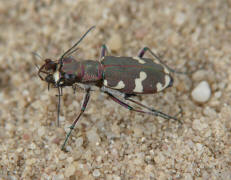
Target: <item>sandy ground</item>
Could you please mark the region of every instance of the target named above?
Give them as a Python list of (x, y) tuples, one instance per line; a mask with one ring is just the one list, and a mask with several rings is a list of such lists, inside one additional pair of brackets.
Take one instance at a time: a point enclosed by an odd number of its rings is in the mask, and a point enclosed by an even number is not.
[[(116, 180), (139, 179), (231, 179), (231, 81), (230, 61), (231, 37), (231, 1), (201, 0), (192, 1), (188, 0), (166, 1), (157, 0), (131, 1), (115, 0), (103, 1), (97, 0), (61, 1), (43, 0), (45, 1), (17, 0), (6, 1), (2, 0), (0, 4), (0, 179), (81, 179), (85, 180), (98, 179)], [(88, 108), (75, 129), (67, 144), (67, 153), (60, 150), (68, 128), (78, 113), (83, 96), (83, 92), (78, 92), (74, 95), (71, 88), (64, 89), (61, 108), (61, 126), (57, 128), (56, 123), (57, 104), (56, 89), (47, 90), (47, 84), (38, 78), (35, 64), (42, 65), (44, 61), (33, 56), (31, 52), (37, 52), (43, 59), (48, 58), (56, 59), (75, 42), (79, 39), (86, 30), (93, 25), (97, 26), (79, 46), (79, 50), (74, 56), (78, 59), (98, 59), (101, 45), (105, 42), (111, 50), (111, 55), (118, 55), (135, 56), (142, 47), (147, 46), (160, 55), (169, 66), (180, 71), (195, 72), (188, 75), (182, 75), (174, 74), (174, 86), (161, 93), (135, 98), (143, 103), (171, 115), (177, 114), (180, 105), (183, 109), (183, 113), (181, 117), (182, 125), (175, 121), (170, 121), (157, 117), (130, 112), (111, 101), (108, 97), (98, 92), (93, 92)], [(208, 82), (212, 93), (207, 103), (198, 104), (192, 100), (191, 91), (202, 81)]]

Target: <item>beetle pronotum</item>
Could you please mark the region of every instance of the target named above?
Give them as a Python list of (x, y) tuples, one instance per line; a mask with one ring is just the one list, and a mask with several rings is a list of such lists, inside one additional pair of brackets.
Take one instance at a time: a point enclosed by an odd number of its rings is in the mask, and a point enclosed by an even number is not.
[[(106, 94), (114, 101), (124, 107), (132, 111), (159, 116), (166, 119), (171, 119), (178, 120), (175, 116), (171, 116), (159, 111), (144, 105), (130, 97), (140, 94), (151, 94), (159, 92), (173, 85), (173, 79), (170, 72), (176, 72), (163, 63), (160, 58), (147, 47), (143, 48), (136, 57), (124, 57), (106, 56), (107, 49), (105, 44), (103, 45), (101, 50), (100, 59), (97, 61), (90, 60), (78, 61), (71, 56), (77, 49), (78, 44), (83, 40), (83, 38), (95, 27), (93, 26), (69, 49), (63, 54), (59, 60), (53, 61), (50, 59), (45, 59), (45, 63), (39, 68), (38, 75), (40, 78), (48, 83), (48, 88), (51, 83), (58, 91), (58, 96), (59, 100), (58, 107), (58, 122), (59, 124), (60, 101), (60, 97), (62, 93), (62, 88), (68, 86), (74, 87), (76, 84), (85, 90), (85, 94), (79, 115), (77, 117), (73, 122), (62, 146), (63, 151), (70, 135), (76, 124), (85, 110), (90, 98), (90, 92), (93, 87), (97, 87), (102, 92)], [(137, 109), (125, 102), (126, 101), (135, 104), (147, 110)], [(149, 52), (155, 59), (145, 58), (143, 57), (145, 52)], [(45, 73), (45, 77), (41, 76)], [(121, 100), (122, 97), (125, 100)]]

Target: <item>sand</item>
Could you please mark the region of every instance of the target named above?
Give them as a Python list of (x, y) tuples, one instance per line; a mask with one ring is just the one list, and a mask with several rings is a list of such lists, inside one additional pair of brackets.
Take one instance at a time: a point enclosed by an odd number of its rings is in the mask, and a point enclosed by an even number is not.
[[(230, 69), (231, 29), (231, 1), (203, 0), (192, 1), (188, 0), (166, 1), (157, 0), (131, 1), (115, 0), (103, 1), (97, 0), (61, 1), (43, 0), (45, 1), (20, 0), (2, 1), (0, 3), (0, 139), (0, 179), (79, 179), (83, 180), (100, 179), (112, 180), (143, 179), (231, 179), (231, 73)], [(99, 92), (93, 92), (85, 114), (80, 120), (70, 138), (66, 147), (69, 152), (63, 152), (60, 148), (64, 140), (69, 127), (79, 111), (84, 93), (78, 90), (74, 95), (70, 86), (64, 89), (61, 107), (60, 127), (56, 126), (57, 110), (57, 89), (47, 90), (47, 84), (39, 79), (35, 64), (41, 66), (46, 58), (58, 59), (62, 54), (66, 50), (79, 39), (84, 32), (93, 25), (97, 25), (95, 29), (89, 33), (80, 45), (78, 50), (73, 56), (79, 60), (99, 58), (101, 44), (107, 44), (111, 55), (120, 56), (136, 56), (139, 50), (145, 46), (149, 47), (160, 56), (167, 65), (176, 70), (190, 72), (186, 75), (174, 74), (174, 85), (161, 93), (134, 98), (147, 105), (170, 115), (176, 114), (182, 106), (183, 112), (178, 118), (182, 121), (182, 125), (175, 121), (128, 111), (112, 101), (105, 95)], [(202, 81), (207, 82), (211, 91), (211, 95), (207, 101), (202, 103), (195, 102), (191, 96), (191, 92)], [(31, 52), (37, 52), (42, 58), (35, 57)]]

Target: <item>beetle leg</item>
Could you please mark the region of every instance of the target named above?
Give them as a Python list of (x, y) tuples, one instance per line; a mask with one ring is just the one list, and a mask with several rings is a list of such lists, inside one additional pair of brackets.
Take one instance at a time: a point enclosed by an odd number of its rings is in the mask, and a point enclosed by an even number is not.
[(104, 43), (101, 47), (100, 61), (102, 61), (104, 57), (106, 54), (107, 51), (108, 53), (108, 50), (105, 44)]
[(150, 48), (146, 47), (145, 47), (142, 49), (141, 50), (138, 55), (138, 57), (142, 58), (147, 51), (154, 57), (155, 57), (155, 58), (159, 63), (164, 65), (170, 72), (180, 74), (190, 74), (192, 73), (185, 72), (177, 71), (171, 68), (164, 63), (159, 56), (154, 53)]
[(147, 47), (145, 47), (141, 49), (138, 55), (138, 57), (142, 58), (147, 50)]
[(147, 51), (151, 53), (150, 54), (154, 57), (155, 57), (155, 58), (158, 62), (159, 63), (164, 65), (165, 66), (171, 71), (175, 72), (175, 71), (170, 69), (160, 58), (160, 57), (150, 50), (151, 49), (147, 47), (143, 47), (145, 48), (141, 49), (138, 55), (138, 57), (142, 58)]
[(72, 85), (73, 92), (74, 94), (78, 91), (81, 91), (81, 93), (84, 89), (85, 91), (85, 88), (80, 86), (78, 83), (76, 83)]
[(171, 116), (164, 113), (155, 109), (154, 109), (142, 104), (139, 102), (129, 98), (125, 97), (125, 99), (142, 107), (152, 112), (157, 116), (159, 116), (165, 119), (173, 119), (179, 121), (182, 125), (182, 123), (178, 118), (177, 120), (176, 116), (182, 113), (182, 109), (180, 106), (180, 110), (175, 116)]
[[(108, 92), (104, 92), (107, 94), (108, 94), (111, 99), (122, 106), (132, 111), (138, 112), (146, 114), (150, 114), (152, 115), (161, 117), (168, 120), (171, 119), (173, 119), (179, 121), (176, 117), (170, 116), (154, 109), (148, 108), (147, 106), (146, 110), (147, 109), (150, 111), (145, 111), (133, 108), (133, 107), (122, 101), (110, 93)], [(136, 103), (136, 104), (141, 106), (145, 108), (146, 107), (145, 106), (137, 102)], [(134, 103), (136, 102), (132, 101), (130, 101)]]
[(57, 112), (57, 125), (59, 128), (59, 121), (60, 111), (61, 101), (61, 97), (63, 94), (62, 87), (58, 86), (58, 95), (56, 95), (58, 98)]
[(88, 102), (90, 98), (90, 88), (88, 88), (87, 90), (86, 88), (86, 93), (84, 98), (83, 101), (81, 108), (81, 110), (79, 114), (75, 120), (70, 127), (70, 130), (67, 134), (64, 142), (61, 149), (64, 150), (65, 150), (65, 146), (69, 137), (71, 134), (71, 133), (73, 130), (76, 124), (84, 112), (87, 106)]

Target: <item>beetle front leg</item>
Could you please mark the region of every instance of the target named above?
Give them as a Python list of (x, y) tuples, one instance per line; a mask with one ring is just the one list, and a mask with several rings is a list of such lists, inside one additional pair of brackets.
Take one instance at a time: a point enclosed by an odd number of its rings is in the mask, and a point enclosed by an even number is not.
[(61, 101), (61, 97), (63, 94), (62, 87), (58, 86), (58, 95), (56, 95), (58, 98), (57, 112), (57, 125), (59, 128), (59, 121), (60, 111)]
[(69, 137), (71, 134), (71, 133), (73, 130), (76, 124), (84, 112), (87, 106), (88, 102), (90, 98), (90, 88), (86, 90), (86, 93), (84, 98), (83, 103), (81, 107), (81, 110), (79, 114), (75, 120), (70, 127), (70, 130), (66, 136), (66, 137), (61, 149), (62, 150), (64, 151), (65, 150), (65, 146)]

